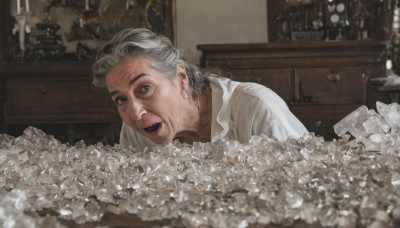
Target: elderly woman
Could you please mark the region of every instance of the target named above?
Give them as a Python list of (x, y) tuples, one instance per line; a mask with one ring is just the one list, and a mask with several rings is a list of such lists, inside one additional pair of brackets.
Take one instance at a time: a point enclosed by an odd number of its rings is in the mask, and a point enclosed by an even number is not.
[(107, 90), (116, 106), (123, 122), (120, 138), (120, 144), (126, 146), (132, 145), (140, 150), (157, 144), (164, 145), (170, 143), (174, 140), (190, 144), (194, 142), (210, 142), (223, 138), (237, 140), (245, 144), (254, 135), (264, 134), (281, 141), (286, 141), (289, 137), (297, 138), (309, 133), (301, 122), (291, 113), (283, 100), (271, 90), (261, 85), (253, 83), (239, 83), (210, 72), (203, 73), (186, 59), (173, 45), (169, 39), (145, 29), (138, 28), (121, 31), (99, 50), (93, 67), (94, 75), (94, 84)]

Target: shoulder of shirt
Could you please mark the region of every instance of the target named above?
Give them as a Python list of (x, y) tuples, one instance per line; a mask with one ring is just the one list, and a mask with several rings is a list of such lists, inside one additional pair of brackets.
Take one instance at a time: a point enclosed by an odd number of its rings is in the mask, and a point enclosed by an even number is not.
[[(248, 95), (250, 100), (252, 98), (265, 102), (269, 103), (270, 101), (274, 101), (279, 103), (284, 102), (278, 94), (269, 88), (263, 85), (257, 83), (251, 82), (240, 82), (232, 80), (228, 78), (220, 77), (211, 77), (210, 80), (212, 84), (216, 87), (226, 91), (229, 93), (240, 93), (243, 95)], [(223, 87), (224, 89), (220, 88)]]
[(263, 101), (267, 101), (275, 98), (279, 100), (281, 99), (274, 91), (267, 87), (263, 85), (255, 83), (249, 82), (241, 82), (236, 86), (235, 91), (252, 97)]
[(237, 91), (250, 95), (257, 96), (261, 94), (261, 95), (265, 95), (266, 93), (275, 94), (276, 96), (276, 93), (267, 87), (263, 85), (257, 83), (251, 82), (240, 82), (232, 80), (228, 78), (220, 77), (211, 77), (210, 80), (212, 82), (217, 82), (222, 86), (226, 87), (229, 91), (232, 88)]

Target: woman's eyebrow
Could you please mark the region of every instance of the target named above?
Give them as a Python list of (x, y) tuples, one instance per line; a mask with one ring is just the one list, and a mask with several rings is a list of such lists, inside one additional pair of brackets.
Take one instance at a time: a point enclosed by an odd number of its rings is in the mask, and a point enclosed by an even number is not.
[(136, 81), (142, 77), (148, 75), (145, 73), (140, 73), (134, 77), (133, 78), (129, 80), (128, 85), (130, 86), (136, 82)]
[[(136, 82), (136, 81), (142, 77), (148, 75), (145, 73), (140, 73), (128, 81), (128, 85), (130, 86)], [(110, 91), (109, 94), (111, 96), (113, 96), (119, 92), (118, 90), (112, 90), (114, 91)]]

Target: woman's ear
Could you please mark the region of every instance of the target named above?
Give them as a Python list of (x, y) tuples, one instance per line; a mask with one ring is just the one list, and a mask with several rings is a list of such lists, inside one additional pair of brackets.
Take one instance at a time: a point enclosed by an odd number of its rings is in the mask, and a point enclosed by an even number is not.
[(181, 64), (180, 63), (177, 67), (177, 73), (179, 85), (181, 88), (186, 90), (188, 86), (188, 82), (189, 78), (186, 71), (185, 67)]

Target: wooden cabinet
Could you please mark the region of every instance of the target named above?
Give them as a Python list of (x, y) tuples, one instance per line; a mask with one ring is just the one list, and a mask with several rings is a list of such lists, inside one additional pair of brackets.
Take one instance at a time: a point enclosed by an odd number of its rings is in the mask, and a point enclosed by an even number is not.
[(82, 62), (50, 62), (45, 63), (24, 63), (22, 68), (20, 63), (6, 63), (0, 64), (0, 75), (3, 80), (5, 89), (4, 100), (4, 127), (7, 134), (18, 135), (28, 126), (33, 126), (43, 129), (46, 133), (53, 134), (62, 141), (73, 143), (79, 140), (83, 139), (88, 143), (93, 143), (100, 141), (111, 144), (117, 141), (119, 133), (120, 121), (117, 112), (111, 102), (106, 91), (95, 87), (91, 82), (91, 70), (90, 63)]
[(365, 103), (366, 95), (365, 89), (368, 77), (367, 70), (364, 66), (357, 66), (345, 67), (336, 66), (332, 67), (300, 68), (295, 68), (295, 75), (296, 79), (299, 83), (298, 87), (299, 91), (299, 97), (295, 100), (325, 103)]
[(316, 41), (312, 42), (298, 42), (255, 44), (214, 44), (198, 45), (198, 49), (203, 52), (202, 66), (218, 66), (231, 73), (234, 80), (258, 82), (272, 89), (286, 101), (290, 108), (309, 130), (328, 139), (336, 137), (332, 128), (335, 123), (360, 106), (366, 105), (373, 109), (377, 100), (385, 100), (385, 94), (379, 92), (370, 81), (371, 78), (385, 76), (385, 43), (378, 41), (351, 41), (331, 42)]

